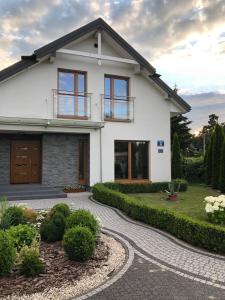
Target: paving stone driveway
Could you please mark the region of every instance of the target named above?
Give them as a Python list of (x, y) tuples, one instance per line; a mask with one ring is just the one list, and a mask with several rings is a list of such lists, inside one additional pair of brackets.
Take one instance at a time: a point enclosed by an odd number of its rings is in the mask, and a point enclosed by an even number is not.
[(35, 200), (27, 201), (28, 205), (34, 208), (49, 208), (59, 202), (66, 202), (71, 204), (74, 209), (79, 208), (89, 209), (93, 213), (100, 218), (104, 227), (113, 233), (114, 232), (129, 242), (135, 253), (135, 258), (132, 265), (124, 275), (115, 283), (103, 291), (93, 296), (93, 299), (176, 299), (225, 299), (225, 257), (213, 254), (193, 248), (186, 244), (177, 240), (170, 236), (152, 228), (137, 223), (127, 218), (110, 208), (94, 202), (88, 199), (89, 193), (82, 193), (73, 198), (61, 199)]

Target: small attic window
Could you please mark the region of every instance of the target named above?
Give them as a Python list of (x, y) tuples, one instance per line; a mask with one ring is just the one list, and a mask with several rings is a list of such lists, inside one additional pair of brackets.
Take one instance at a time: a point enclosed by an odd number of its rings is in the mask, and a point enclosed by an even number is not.
[(94, 47), (97, 48), (98, 48), (98, 43), (94, 43)]

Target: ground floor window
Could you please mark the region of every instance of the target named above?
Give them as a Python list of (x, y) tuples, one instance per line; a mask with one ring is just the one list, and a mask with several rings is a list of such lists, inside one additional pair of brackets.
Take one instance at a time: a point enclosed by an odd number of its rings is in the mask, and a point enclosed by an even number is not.
[(115, 179), (119, 180), (123, 179), (128, 180), (140, 180), (149, 179), (149, 149), (149, 142), (145, 141), (115, 141)]

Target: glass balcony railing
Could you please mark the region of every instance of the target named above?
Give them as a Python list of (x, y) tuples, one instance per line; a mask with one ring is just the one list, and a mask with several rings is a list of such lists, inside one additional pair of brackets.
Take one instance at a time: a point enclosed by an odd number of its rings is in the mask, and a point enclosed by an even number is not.
[(134, 97), (116, 97), (112, 98), (105, 95), (101, 95), (102, 97), (102, 116), (103, 120), (108, 121), (117, 121), (132, 122), (134, 118)]
[(53, 97), (54, 113), (54, 117), (57, 118), (74, 119), (89, 120), (91, 117), (91, 94), (89, 93), (76, 93), (67, 91), (53, 90)]

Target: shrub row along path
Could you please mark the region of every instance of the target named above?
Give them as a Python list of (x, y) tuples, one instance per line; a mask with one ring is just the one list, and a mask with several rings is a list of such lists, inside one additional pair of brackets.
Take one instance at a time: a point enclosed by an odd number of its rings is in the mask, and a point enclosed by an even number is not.
[[(190, 246), (178, 240), (167, 234), (129, 219), (116, 210), (96, 202), (89, 199), (90, 194), (86, 193), (82, 193), (72, 198), (62, 199), (34, 200), (26, 201), (29, 206), (35, 209), (44, 209), (52, 207), (55, 203), (65, 202), (71, 205), (73, 209), (82, 208), (87, 209), (100, 218), (104, 228), (120, 237), (127, 242), (128, 246), (134, 254), (134, 258), (130, 263), (128, 270), (122, 275), (117, 275), (118, 280), (113, 283), (106, 288), (100, 288), (90, 296), (85, 298), (92, 299), (158, 299), (225, 299), (225, 257), (207, 252)], [(17, 205), (20, 201), (11, 202)]]

